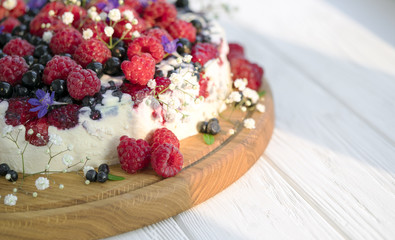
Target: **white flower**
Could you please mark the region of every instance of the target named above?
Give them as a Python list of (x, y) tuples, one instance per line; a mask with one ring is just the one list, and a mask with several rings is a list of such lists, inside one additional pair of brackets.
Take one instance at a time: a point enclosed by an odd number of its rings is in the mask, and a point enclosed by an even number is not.
[(178, 57), (176, 60), (178, 64), (181, 64), (183, 60), (183, 58), (182, 57)]
[(182, 83), (183, 79), (181, 75), (181, 74), (176, 73), (172, 73), (169, 79), (170, 79), (173, 84), (178, 85), (181, 81)]
[(134, 15), (132, 11), (131, 10), (127, 10), (123, 12), (123, 16), (127, 19), (125, 20), (132, 21), (134, 19)]
[(10, 125), (6, 125), (3, 129), (3, 134), (2, 135), (3, 137), (10, 133), (13, 129), (14, 128)]
[(186, 63), (190, 63), (192, 59), (192, 55), (186, 55), (183, 57), (183, 61)]
[(105, 21), (107, 17), (108, 16), (106, 12), (101, 12), (99, 15), (102, 21)]
[(32, 135), (34, 132), (34, 130), (33, 129), (29, 129), (27, 132), (28, 135)]
[(265, 112), (266, 108), (265, 110), (265, 105), (261, 104), (257, 104), (256, 107), (257, 110), (262, 113)]
[(83, 30), (83, 38), (86, 40), (90, 39), (93, 35), (93, 31), (92, 30), (88, 28), (89, 29)]
[(71, 165), (74, 159), (74, 157), (70, 155), (66, 154), (65, 154), (62, 159), (64, 165), (69, 166)]
[(45, 23), (42, 23), (41, 26), (42, 29), (46, 27)]
[[(136, 38), (140, 37), (140, 33), (138, 31), (134, 31), (132, 34), (133, 39), (134, 38)], [(125, 27), (127, 25), (126, 23)]]
[(109, 26), (106, 26), (104, 29), (105, 34), (107, 37), (111, 37), (113, 35), (114, 31), (113, 27)]
[[(125, 26), (125, 27), (127, 30), (131, 30), (132, 29), (132, 25), (129, 23), (128, 22)], [(133, 34), (134, 34), (134, 33), (133, 32)]]
[(228, 132), (229, 135), (234, 135), (235, 131), (234, 129), (229, 129)]
[[(98, 14), (93, 20), (97, 22), (100, 22), (101, 20), (101, 18)], [(97, 27), (96, 25), (95, 28)]]
[(17, 5), (17, 1), (15, 0), (5, 0), (2, 5), (5, 9), (10, 10), (14, 9), (16, 6)]
[(36, 179), (35, 184), (36, 188), (39, 190), (44, 190), (48, 188), (49, 186), (49, 180), (46, 178), (44, 177), (40, 177)]
[(245, 88), (242, 93), (243, 93), (243, 96), (250, 99), (253, 104), (257, 103), (259, 99), (259, 95), (256, 91), (249, 88)]
[(138, 24), (138, 20), (135, 18), (131, 21), (132, 25), (137, 25)]
[(53, 33), (51, 31), (48, 31), (44, 32), (44, 33), (42, 38), (44, 42), (45, 41), (46, 43), (50, 43), (51, 40), (53, 36)]
[(246, 112), (247, 110), (248, 109), (244, 106), (243, 105), (240, 109), (242, 110), (240, 111)]
[(244, 127), (250, 129), (255, 129), (255, 120), (251, 118), (247, 118), (249, 119), (245, 119), (244, 122)]
[(171, 83), (169, 86), (170, 91), (171, 90), (174, 90), (176, 86), (174, 85), (176, 84)]
[(62, 139), (59, 135), (53, 134), (49, 134), (49, 142), (53, 144), (58, 146), (62, 144)]
[(155, 110), (161, 107), (160, 103), (159, 102), (156, 98), (152, 98), (151, 101), (151, 108)]
[(67, 25), (68, 25), (72, 23), (74, 19), (74, 15), (70, 12), (65, 12), (62, 16), (62, 22)]
[(64, 185), (62, 184), (60, 184), (59, 187), (59, 189), (64, 189)]
[(18, 199), (17, 196), (16, 196), (12, 194), (9, 194), (5, 196), (4, 199), (4, 204), (7, 205), (12, 206), (16, 205), (17, 199)]
[(119, 9), (112, 9), (111, 11), (110, 9), (108, 16), (110, 20), (115, 22), (120, 20), (121, 18), (121, 13), (120, 13)]
[(75, 148), (74, 147), (72, 144), (68, 144), (67, 147), (68, 150), (71, 151)]
[(85, 177), (86, 175), (86, 174), (89, 170), (93, 170), (95, 169), (91, 166), (84, 166), (83, 171)]
[(98, 16), (100, 19), (100, 17), (97, 12), (93, 11), (89, 13), (88, 12), (89, 17), (93, 20), (95, 20)]
[(54, 10), (50, 10), (48, 13), (49, 16), (54, 16), (55, 15), (55, 11)]
[(152, 79), (148, 81), (147, 85), (150, 89), (154, 89), (156, 86), (156, 81), (153, 79)]
[(243, 91), (246, 87), (248, 83), (248, 80), (244, 78), (245, 79), (236, 79), (234, 82), (234, 87), (241, 91)]
[(51, 27), (51, 23), (47, 23), (45, 26), (45, 28), (50, 28)]
[(38, 193), (37, 192), (33, 192), (32, 195), (35, 199), (38, 195)]
[(242, 98), (241, 94), (237, 91), (233, 91), (229, 96), (228, 98), (229, 102), (229, 103), (236, 102), (240, 102)]

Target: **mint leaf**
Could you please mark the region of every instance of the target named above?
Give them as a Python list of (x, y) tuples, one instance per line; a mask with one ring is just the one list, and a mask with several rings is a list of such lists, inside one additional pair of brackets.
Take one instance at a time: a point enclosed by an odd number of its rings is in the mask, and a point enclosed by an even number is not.
[(203, 134), (203, 138), (206, 144), (209, 145), (213, 144), (215, 140), (214, 136), (210, 134)]
[(264, 90), (258, 92), (259, 97), (261, 97), (265, 95), (266, 93), (266, 91)]
[(108, 180), (117, 181), (124, 180), (125, 178), (120, 176), (116, 176), (111, 174), (108, 174)]

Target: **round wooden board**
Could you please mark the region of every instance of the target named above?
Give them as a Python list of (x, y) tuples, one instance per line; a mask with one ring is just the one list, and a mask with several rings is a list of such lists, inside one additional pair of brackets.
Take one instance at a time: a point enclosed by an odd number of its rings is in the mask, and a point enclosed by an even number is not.
[[(239, 178), (259, 159), (266, 147), (272, 135), (274, 124), (274, 114), (272, 94), (266, 80), (264, 83), (265, 97), (259, 101), (267, 107), (265, 113), (246, 111), (248, 112), (226, 110), (219, 119), (222, 130), (220, 134), (216, 135), (214, 144), (206, 145), (201, 134), (182, 140), (180, 149), (184, 156), (184, 169), (174, 177), (165, 179), (157, 176), (153, 170), (149, 169), (137, 174), (131, 175), (126, 174), (119, 166), (111, 166), (111, 173), (127, 178), (122, 181), (108, 181), (104, 184), (96, 183), (85, 185), (81, 173), (63, 173), (50, 175), (51, 187), (44, 191), (38, 191), (39, 195), (35, 199), (31, 196), (31, 192), (37, 191), (33, 185), (37, 175), (25, 179), (23, 190), (30, 193), (17, 192), (18, 200), (16, 206), (7, 206), (0, 203), (0, 230), (2, 239), (94, 239), (112, 236), (143, 227), (171, 217), (205, 201), (223, 190)], [(4, 180), (0, 180), (0, 190), (1, 200), (17, 186)], [(252, 130), (243, 128), (242, 123), (244, 119), (252, 117), (256, 122), (256, 128)], [(230, 128), (236, 129), (236, 133), (232, 135), (227, 134)], [(65, 188), (61, 190), (57, 186), (64, 183)]]

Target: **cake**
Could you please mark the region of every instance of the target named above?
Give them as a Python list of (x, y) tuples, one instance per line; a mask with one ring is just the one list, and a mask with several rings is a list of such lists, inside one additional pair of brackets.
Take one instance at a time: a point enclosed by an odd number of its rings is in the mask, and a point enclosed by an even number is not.
[[(145, 139), (156, 129), (167, 128), (180, 140), (199, 133), (198, 123), (215, 117), (226, 108), (226, 103), (239, 102), (243, 96), (237, 88), (232, 90), (233, 80), (237, 80), (241, 90), (247, 89), (244, 98), (250, 96), (248, 107), (256, 103), (257, 91), (261, 83), (263, 71), (260, 67), (245, 60), (243, 50), (239, 45), (227, 43), (224, 31), (216, 21), (206, 19), (204, 15), (191, 11), (184, 1), (177, 1), (174, 5), (163, 0), (149, 1), (127, 0), (123, 1), (103, 0), (94, 0), (82, 6), (80, 1), (55, 2), (30, 1), (26, 7), (22, 0), (3, 0), (0, 9), (0, 48), (0, 128), (4, 132), (0, 142), (0, 163), (6, 163), (16, 172), (37, 173), (44, 170), (59, 171), (79, 171), (86, 161), (94, 168), (105, 162), (110, 165), (119, 163), (117, 148), (123, 135), (136, 139)], [(229, 45), (232, 51), (229, 56)]]

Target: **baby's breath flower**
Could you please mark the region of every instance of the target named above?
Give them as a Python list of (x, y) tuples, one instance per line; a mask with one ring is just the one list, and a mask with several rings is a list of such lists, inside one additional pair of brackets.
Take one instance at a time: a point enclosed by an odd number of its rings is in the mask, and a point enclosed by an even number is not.
[(186, 63), (190, 63), (192, 59), (192, 56), (190, 55), (186, 55), (183, 57), (183, 61)]
[(242, 98), (241, 94), (237, 91), (233, 91), (228, 97), (228, 102), (231, 103), (236, 102), (240, 102)]
[(10, 133), (13, 129), (14, 128), (10, 125), (6, 125), (3, 129), (3, 135), (2, 133), (3, 137)]
[(2, 5), (5, 9), (9, 10), (13, 10), (16, 6), (17, 5), (17, 1), (15, 0), (5, 0)]
[(175, 84), (171, 83), (169, 86), (170, 91), (171, 90), (174, 90), (176, 86)]
[(45, 28), (50, 28), (51, 27), (51, 23), (47, 23), (46, 25), (45, 23)]
[(95, 169), (91, 166), (84, 166), (83, 171), (85, 177), (86, 173), (90, 170), (94, 170)]
[(6, 181), (7, 180), (10, 180), (11, 178), (11, 174), (7, 173), (5, 176)]
[(17, 196), (16, 196), (12, 194), (9, 194), (5, 196), (4, 199), (4, 204), (7, 205), (12, 206), (16, 205), (17, 199), (18, 199)]
[(246, 87), (248, 83), (247, 79), (243, 78), (245, 79), (236, 79), (234, 82), (234, 87), (241, 91), (243, 91)]
[(34, 130), (33, 129), (29, 129), (27, 132), (28, 135), (32, 135), (34, 132)]
[(35, 184), (36, 188), (39, 190), (44, 190), (48, 188), (49, 186), (49, 180), (46, 178), (44, 177), (40, 177), (36, 179)]
[(90, 39), (93, 35), (93, 31), (92, 30), (88, 28), (89, 29), (83, 30), (83, 38), (86, 40)]
[[(94, 19), (94, 21), (99, 22), (101, 21), (101, 18), (98, 14)], [(96, 25), (95, 27), (97, 27)]]
[(252, 103), (257, 103), (259, 99), (259, 95), (256, 91), (251, 89), (247, 87), (247, 88), (244, 89), (242, 93), (243, 93), (243, 96), (250, 99)]
[(69, 166), (71, 165), (74, 159), (74, 157), (70, 155), (66, 154), (65, 154), (62, 159), (64, 165)]
[(50, 43), (51, 40), (53, 36), (53, 33), (51, 31), (48, 31), (44, 32), (44, 33), (42, 38), (44, 42), (45, 41), (46, 43)]
[(106, 12), (101, 12), (99, 15), (102, 21), (105, 21), (107, 17), (108, 16)]
[(125, 27), (127, 30), (131, 30), (132, 29), (132, 25), (129, 23), (128, 22), (125, 26)]
[(62, 184), (60, 184), (59, 187), (59, 189), (64, 189), (64, 185)]
[(113, 27), (109, 26), (106, 26), (104, 30), (105, 33), (107, 37), (111, 37), (114, 33), (114, 31)]
[(244, 127), (250, 129), (255, 129), (255, 120), (251, 118), (248, 118), (244, 120)]
[(266, 108), (265, 110), (265, 105), (261, 104), (257, 104), (256, 107), (257, 110), (262, 113), (265, 112)]
[(123, 16), (127, 19), (125, 20), (132, 21), (134, 19), (134, 15), (132, 11), (131, 10), (127, 10), (123, 12)]
[[(133, 39), (134, 38), (136, 38), (140, 37), (140, 33), (138, 31), (134, 31), (132, 34)], [(127, 24), (126, 23), (126, 25), (127, 25)]]
[(41, 26), (42, 29), (46, 27), (45, 23), (42, 23)]
[(93, 20), (95, 20), (98, 16), (100, 19), (100, 17), (96, 11), (91, 11), (93, 12), (88, 13), (88, 16)]
[(137, 25), (138, 24), (138, 20), (135, 18), (131, 21), (132, 25)]
[(156, 81), (153, 79), (152, 79), (148, 81), (147, 86), (151, 89), (155, 89), (156, 85)]
[(59, 135), (55, 134), (49, 134), (49, 142), (55, 145), (59, 145), (58, 146), (62, 144), (62, 139)]
[(121, 14), (119, 9), (112, 9), (111, 11), (110, 9), (108, 16), (110, 20), (116, 22), (120, 20), (121, 18)]
[(234, 135), (235, 131), (234, 129), (229, 129), (228, 132), (229, 135)]
[(19, 191), (18, 190), (17, 188), (13, 188), (13, 192), (15, 193)]
[(74, 19), (74, 15), (70, 12), (65, 12), (62, 16), (62, 22), (67, 25), (68, 25), (72, 23)]
[(247, 110), (248, 109), (244, 106), (243, 105), (240, 109), (242, 110), (240, 111), (246, 112)]
[(85, 184), (88, 185), (90, 184), (90, 181), (89, 180), (85, 180)]
[(55, 11), (54, 10), (50, 10), (48, 13), (49, 16), (54, 16), (55, 15)]
[(32, 195), (35, 199), (38, 195), (38, 193), (37, 192), (33, 192)]

